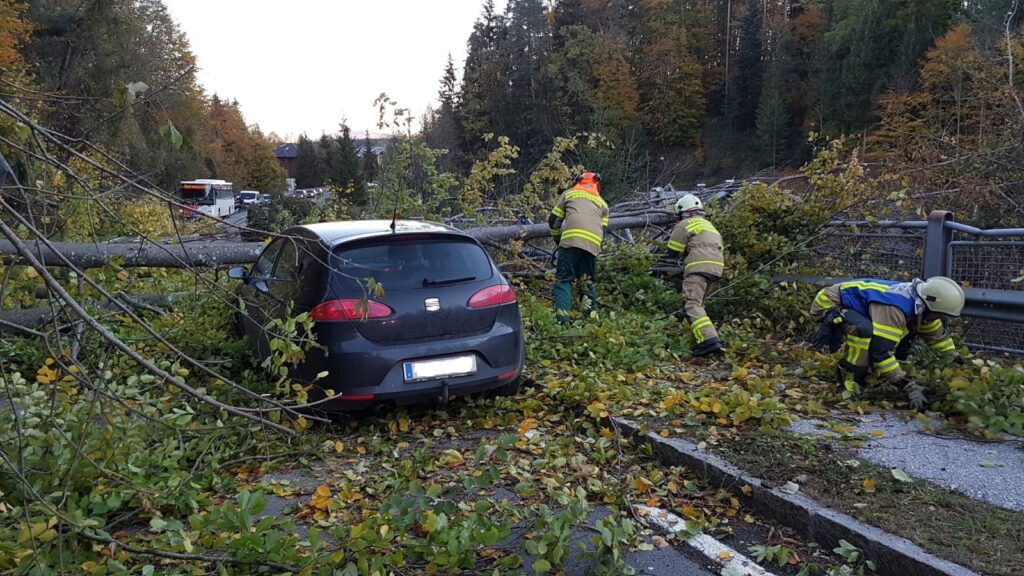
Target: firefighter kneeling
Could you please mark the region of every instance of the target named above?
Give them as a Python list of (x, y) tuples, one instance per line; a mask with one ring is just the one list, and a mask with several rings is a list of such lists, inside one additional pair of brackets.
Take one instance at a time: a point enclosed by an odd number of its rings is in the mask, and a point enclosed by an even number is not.
[(914, 409), (921, 409), (928, 404), (927, 390), (908, 378), (898, 361), (905, 359), (911, 340), (918, 335), (933, 349), (949, 354), (959, 363), (963, 362), (945, 328), (944, 320), (959, 316), (966, 301), (962, 288), (950, 278), (938, 276), (925, 280), (915, 279), (907, 283), (873, 279), (860, 279), (833, 285), (818, 291), (811, 308), (811, 315), (822, 323), (815, 345), (821, 347), (827, 344), (831, 352), (838, 350), (845, 339), (846, 353), (839, 367), (847, 390), (854, 391), (865, 384), (870, 365), (877, 374), (900, 386)]

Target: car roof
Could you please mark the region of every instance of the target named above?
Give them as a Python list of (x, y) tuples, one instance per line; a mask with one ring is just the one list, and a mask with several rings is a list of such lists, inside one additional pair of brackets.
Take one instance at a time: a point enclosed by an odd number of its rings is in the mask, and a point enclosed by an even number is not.
[(351, 240), (369, 238), (376, 236), (419, 234), (447, 234), (468, 237), (464, 232), (450, 226), (434, 222), (414, 220), (395, 220), (395, 231), (391, 230), (392, 220), (357, 220), (355, 221), (343, 221), (327, 222), (303, 225), (296, 227), (312, 233), (319, 237), (327, 245), (334, 246)]

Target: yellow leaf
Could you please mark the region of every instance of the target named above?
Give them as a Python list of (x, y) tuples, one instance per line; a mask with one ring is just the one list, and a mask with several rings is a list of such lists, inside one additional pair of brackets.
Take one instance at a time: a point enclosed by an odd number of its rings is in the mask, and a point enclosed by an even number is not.
[(400, 432), (408, 432), (410, 427), (409, 419), (405, 418), (401, 418), (398, 423)]
[(334, 443), (334, 448), (337, 453), (342, 453), (340, 452), (344, 451), (344, 445), (342, 441), (336, 440)]
[(885, 436), (885, 432), (882, 430), (875, 430), (872, 432), (872, 436), (876, 438), (881, 438)]
[(39, 523), (33, 523), (21, 529), (18, 534), (17, 541), (18, 544), (24, 544), (35, 538), (39, 538), (40, 535), (47, 531), (49, 527), (46, 523), (41, 522)]
[(185, 377), (189, 376), (190, 373), (188, 369), (183, 368), (179, 368), (177, 372), (180, 376)]
[(727, 562), (733, 559), (733, 555), (728, 551), (724, 550), (719, 553), (718, 557), (721, 561), (726, 562)]
[(462, 455), (459, 451), (452, 449), (443, 451), (440, 459), (441, 463), (447, 466), (452, 467), (462, 464), (465, 461)]
[(659, 435), (663, 437), (667, 437), (671, 434), (670, 433), (668, 429), (661, 429), (663, 430), (659, 431)]
[(99, 566), (96, 562), (92, 561), (86, 561), (80, 565), (83, 571), (90, 573), (95, 572)]
[(871, 478), (867, 478), (862, 481), (862, 486), (865, 492), (871, 493), (875, 492), (876, 488), (876, 481)]
[(747, 497), (751, 496), (752, 492), (752, 487), (749, 485), (744, 485), (741, 489), (744, 495), (749, 496)]
[(650, 490), (653, 486), (652, 482), (646, 478), (642, 477), (637, 477), (634, 482), (634, 487), (637, 492), (645, 492)]
[(296, 427), (300, 430), (302, 430), (308, 427), (308, 422), (304, 417), (300, 416), (296, 419)]

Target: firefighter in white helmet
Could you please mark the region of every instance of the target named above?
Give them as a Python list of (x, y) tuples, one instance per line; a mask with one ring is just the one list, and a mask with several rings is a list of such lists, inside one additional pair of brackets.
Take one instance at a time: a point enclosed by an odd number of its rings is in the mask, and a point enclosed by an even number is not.
[(912, 339), (919, 335), (932, 349), (948, 354), (959, 363), (963, 361), (946, 329), (945, 321), (960, 315), (965, 303), (964, 291), (955, 281), (941, 275), (924, 280), (916, 279), (906, 282), (865, 278), (839, 283), (820, 290), (813, 301), (810, 311), (812, 317), (823, 323), (815, 345), (822, 346), (827, 344), (834, 353), (845, 339), (846, 353), (840, 365), (844, 385), (852, 392), (865, 384), (869, 369), (873, 367), (877, 375), (901, 386), (906, 393), (911, 406), (918, 410), (928, 405), (928, 390), (908, 378), (898, 361), (905, 359)]
[(670, 237), (667, 247), (667, 253), (655, 265), (655, 271), (666, 270), (682, 256), (683, 260), (682, 273), (683, 277), (682, 286), (684, 309), (696, 343), (691, 353), (696, 357), (722, 354), (722, 344), (718, 333), (704, 307), (704, 300), (709, 286), (722, 276), (724, 268), (723, 243), (721, 235), (710, 221), (706, 220), (703, 204), (697, 196), (688, 193), (675, 203), (675, 212), (679, 220)]

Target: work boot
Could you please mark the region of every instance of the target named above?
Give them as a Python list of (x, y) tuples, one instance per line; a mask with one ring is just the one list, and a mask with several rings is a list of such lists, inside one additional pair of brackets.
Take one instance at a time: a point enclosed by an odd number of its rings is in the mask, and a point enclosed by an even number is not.
[(714, 355), (720, 355), (724, 354), (722, 344), (719, 338), (715, 337), (704, 341), (693, 348), (691, 352), (692, 356), (697, 357), (706, 357)]

